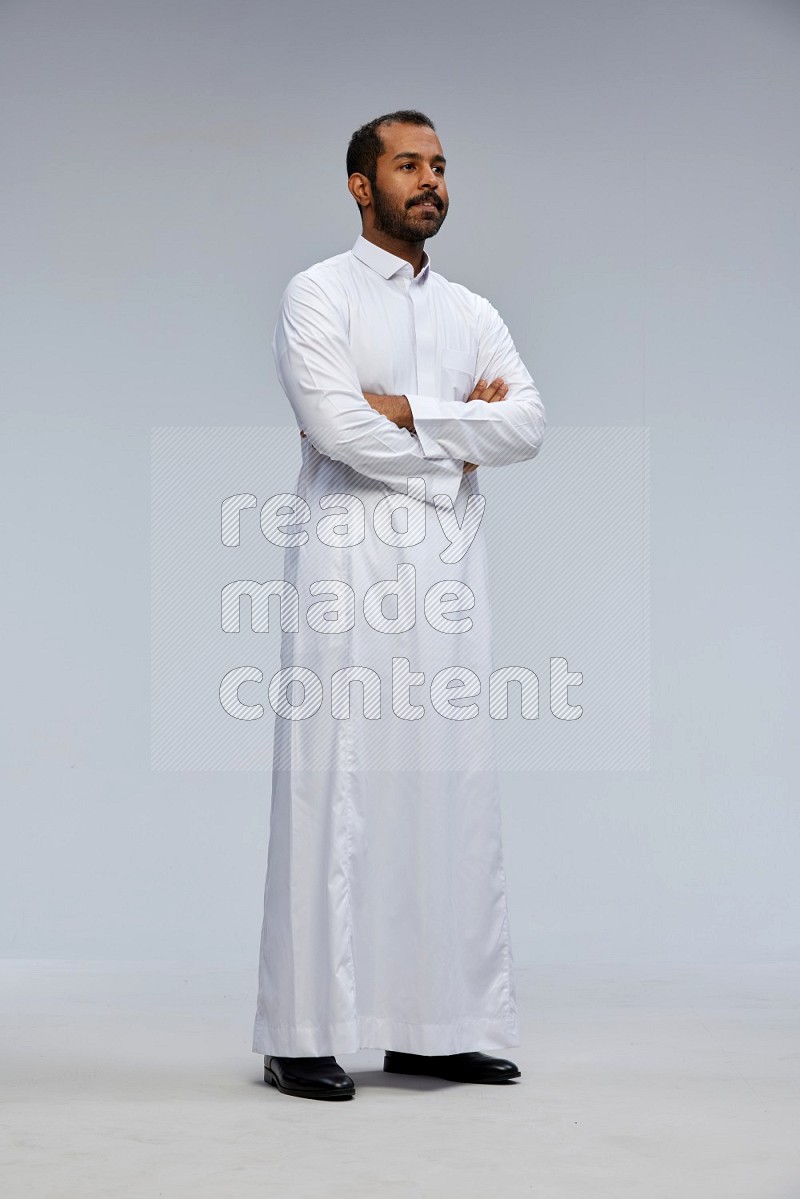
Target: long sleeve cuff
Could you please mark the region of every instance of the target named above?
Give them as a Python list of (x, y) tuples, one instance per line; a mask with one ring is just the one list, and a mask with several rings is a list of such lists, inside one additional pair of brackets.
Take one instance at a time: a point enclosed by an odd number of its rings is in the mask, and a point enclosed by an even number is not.
[[(442, 430), (444, 422), (452, 422), (458, 420), (464, 409), (464, 403), (460, 401), (442, 400), (436, 397), (405, 394), (413, 415), (414, 430), (424, 454), (428, 457), (441, 457), (444, 451), (437, 437)], [(469, 461), (465, 457), (462, 461)]]
[[(442, 456), (442, 449), (435, 449), (430, 455), (419, 437), (416, 437), (424, 454), (425, 470), (420, 472), (425, 481), (426, 493), (426, 502), (435, 503), (434, 496), (446, 494), (454, 505), (462, 484), (464, 461)], [(414, 472), (413, 466), (411, 472), (412, 476)]]
[(502, 465), (529, 459), (535, 456), (542, 443), (545, 425), (544, 411), (538, 393), (531, 387), (528, 395), (518, 398), (509, 398), (493, 403), (482, 400), (458, 401), (420, 395), (407, 395), (420, 445), (426, 456), (438, 457), (444, 454), (465, 461), (488, 465)]

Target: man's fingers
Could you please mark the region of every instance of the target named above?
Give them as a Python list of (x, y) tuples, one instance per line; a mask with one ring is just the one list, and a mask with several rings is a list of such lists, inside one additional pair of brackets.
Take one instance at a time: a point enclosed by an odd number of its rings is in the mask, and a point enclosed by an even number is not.
[(508, 390), (507, 386), (500, 377), (492, 382), (485, 391), (483, 398), (489, 402), (494, 402), (504, 398)]
[(487, 402), (495, 402), (505, 398), (508, 388), (503, 379), (498, 377), (490, 383), (484, 379), (480, 379), (474, 388), (468, 399), (481, 399)]
[(468, 399), (484, 399), (486, 391), (489, 385), (487, 380), (483, 379), (479, 379), (470, 395), (469, 395)]

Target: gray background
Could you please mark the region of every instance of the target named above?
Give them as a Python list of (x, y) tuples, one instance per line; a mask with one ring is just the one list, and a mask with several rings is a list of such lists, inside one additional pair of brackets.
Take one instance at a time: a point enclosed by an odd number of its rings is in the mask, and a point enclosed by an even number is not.
[(396, 106), (418, 106), (435, 120), (447, 156), (452, 211), (430, 250), (435, 269), (489, 297), (503, 314), (544, 398), (551, 426), (645, 425), (651, 432), (652, 769), (647, 773), (523, 772), (502, 776), (512, 929), (518, 961), (783, 961), (797, 955), (797, 748), (791, 666), (797, 650), (794, 458), (797, 429), (798, 238), (797, 113), (800, 109), (800, 5), (787, 3), (575, 2), (299, 5), (74, 1), (70, 4), (5, 2), (0, 10), (5, 220), (3, 487), (5, 515), (3, 774), (0, 953), (12, 957), (193, 957), (256, 963), (268, 824), (269, 774), (149, 771), (149, 447), (151, 426), (294, 424), (274, 377), (269, 344), (279, 294), (292, 272), (351, 245), (359, 228), (343, 170), (346, 141), (357, 124)]

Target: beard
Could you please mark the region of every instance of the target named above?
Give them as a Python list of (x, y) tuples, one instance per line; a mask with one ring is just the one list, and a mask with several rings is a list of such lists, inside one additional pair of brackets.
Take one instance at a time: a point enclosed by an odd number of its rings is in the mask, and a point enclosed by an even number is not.
[(414, 197), (414, 205), (408, 207), (391, 199), (373, 183), (372, 189), (375, 229), (387, 235), (403, 241), (418, 242), (435, 235), (439, 230), (447, 214), (447, 205), (439, 196), (433, 198), (441, 206), (432, 212), (416, 206), (421, 197)]

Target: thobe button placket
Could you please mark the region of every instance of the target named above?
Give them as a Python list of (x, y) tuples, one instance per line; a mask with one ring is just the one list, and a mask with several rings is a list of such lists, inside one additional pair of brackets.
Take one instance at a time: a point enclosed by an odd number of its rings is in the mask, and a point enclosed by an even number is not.
[(438, 390), (435, 369), (434, 323), (430, 313), (430, 291), (425, 280), (421, 279), (412, 283), (409, 289), (409, 296), (413, 307), (415, 336), (417, 376), (419, 392), (424, 395), (436, 395)]

